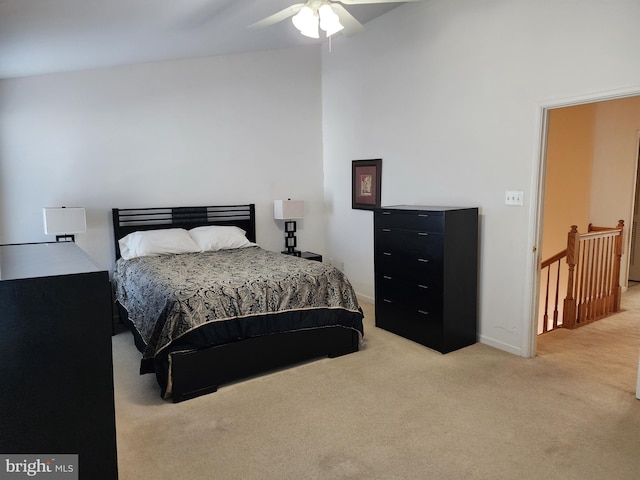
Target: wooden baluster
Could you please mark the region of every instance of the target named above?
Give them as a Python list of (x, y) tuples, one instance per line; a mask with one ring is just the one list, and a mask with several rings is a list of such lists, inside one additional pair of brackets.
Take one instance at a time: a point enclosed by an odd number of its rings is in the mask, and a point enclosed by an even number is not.
[(608, 259), (607, 268), (607, 316), (613, 311), (613, 266), (615, 262), (615, 249), (616, 237), (609, 238), (609, 248), (607, 252)]
[(576, 326), (584, 319), (588, 308), (588, 304), (585, 300), (588, 295), (588, 256), (589, 252), (588, 248), (589, 244), (588, 241), (580, 241), (581, 249), (581, 259), (580, 266), (581, 270), (580, 291), (578, 306), (579, 312), (576, 321)]
[(609, 315), (611, 308), (611, 294), (613, 273), (612, 270), (612, 245), (615, 240), (613, 236), (609, 236), (604, 239), (606, 242), (606, 250), (604, 254), (605, 256), (606, 262), (603, 268), (603, 273), (605, 284), (603, 288), (604, 292), (603, 295), (604, 299), (602, 317)]
[[(538, 321), (540, 322), (539, 327), (540, 333), (544, 333), (558, 327), (559, 307), (560, 272), (563, 259), (566, 257), (566, 249), (565, 249), (541, 263), (541, 277), (546, 268), (546, 288), (541, 287), (541, 292), (545, 294), (544, 301), (544, 312), (542, 318)], [(553, 318), (553, 327), (551, 328), (549, 316), (549, 303), (550, 289), (555, 288)], [(551, 278), (550, 274), (551, 268), (555, 265), (556, 270), (555, 286), (551, 284)]]
[(591, 311), (591, 316), (589, 320), (590, 322), (594, 320), (597, 316), (598, 300), (598, 292), (599, 256), (599, 251), (600, 239), (592, 239), (593, 245), (593, 256), (592, 263), (593, 267), (592, 274), (592, 290), (590, 300), (592, 306)]
[(548, 331), (548, 305), (549, 293), (550, 283), (549, 285), (550, 277), (550, 271), (551, 267), (549, 265), (547, 268), (547, 281), (545, 295), (545, 302), (543, 320), (542, 332), (544, 333)]
[(569, 269), (568, 274), (567, 295), (564, 301), (563, 323), (563, 327), (568, 328), (574, 328), (576, 323), (576, 303), (573, 292), (574, 286), (574, 271), (576, 263), (576, 257), (579, 252), (579, 242), (577, 229), (577, 225), (572, 225), (570, 232), (568, 233), (567, 254), (567, 262)]
[(612, 271), (611, 266), (612, 244), (612, 240), (611, 236), (606, 238), (605, 259), (605, 265), (603, 275), (604, 279), (603, 292), (603, 316), (608, 315), (611, 311), (611, 291)]
[(595, 259), (597, 255), (596, 248), (596, 243), (595, 239), (589, 239), (588, 243), (589, 243), (590, 256), (589, 257), (589, 271), (587, 291), (586, 299), (585, 300), (588, 306), (586, 319), (585, 320), (585, 324), (589, 322), (593, 315), (594, 307), (594, 291), (595, 287), (594, 283), (595, 275)]
[(585, 297), (585, 303), (586, 307), (585, 312), (585, 316), (581, 324), (586, 324), (589, 320), (592, 313), (592, 302), (591, 302), (593, 291), (592, 293), (593, 281), (593, 261), (594, 255), (593, 246), (593, 242), (590, 238), (587, 242), (588, 256), (587, 279)]
[(580, 262), (579, 261), (580, 275), (579, 296), (577, 297), (578, 301), (578, 309), (576, 321), (576, 324), (583, 323), (588, 311), (588, 304), (587, 300), (588, 296), (589, 254), (589, 241), (583, 240), (579, 242), (581, 246), (579, 254)]
[(607, 310), (606, 306), (608, 287), (608, 280), (607, 273), (608, 265), (608, 244), (611, 237), (605, 237), (602, 241), (601, 265), (600, 278), (600, 313), (602, 317), (607, 316)]
[(553, 329), (558, 328), (558, 317), (559, 313), (558, 309), (559, 303), (559, 292), (560, 276), (561, 262), (559, 259), (557, 262), (557, 271), (556, 286), (555, 297), (553, 317)]
[(594, 293), (595, 287), (594, 282), (596, 275), (595, 266), (596, 248), (596, 243), (592, 238), (590, 242), (590, 264), (589, 279), (587, 300), (589, 307), (586, 322), (587, 323), (593, 320), (595, 311), (594, 306)]
[(603, 271), (603, 261), (604, 239), (597, 238), (596, 241), (596, 255), (595, 278), (594, 307), (594, 319), (601, 317), (602, 307), (602, 285), (603, 281), (602, 277)]
[(617, 313), (620, 309), (621, 294), (620, 279), (620, 264), (623, 251), (623, 241), (624, 221), (620, 219), (616, 228), (620, 230), (619, 234), (616, 238), (614, 267), (613, 272), (613, 311)]

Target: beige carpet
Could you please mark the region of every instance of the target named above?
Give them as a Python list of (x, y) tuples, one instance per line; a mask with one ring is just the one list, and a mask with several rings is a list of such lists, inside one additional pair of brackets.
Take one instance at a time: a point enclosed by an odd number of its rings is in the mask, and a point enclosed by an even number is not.
[(218, 392), (178, 404), (162, 401), (154, 377), (137, 375), (139, 357), (128, 332), (113, 337), (119, 471), (121, 480), (172, 479), (483, 479), (618, 479), (640, 479), (640, 401), (634, 397), (639, 348), (640, 294), (639, 299), (623, 300), (626, 311), (580, 330), (552, 332), (539, 338), (539, 355), (534, 359), (525, 359), (479, 344), (444, 355), (374, 327), (373, 306), (365, 303), (367, 346), (360, 352), (335, 359), (324, 359), (220, 388)]

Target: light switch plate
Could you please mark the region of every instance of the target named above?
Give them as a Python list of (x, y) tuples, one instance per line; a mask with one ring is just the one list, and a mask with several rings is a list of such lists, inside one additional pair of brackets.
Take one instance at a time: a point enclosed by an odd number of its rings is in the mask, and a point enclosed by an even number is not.
[(506, 191), (505, 194), (505, 204), (508, 205), (522, 206), (523, 204), (523, 192), (521, 191)]

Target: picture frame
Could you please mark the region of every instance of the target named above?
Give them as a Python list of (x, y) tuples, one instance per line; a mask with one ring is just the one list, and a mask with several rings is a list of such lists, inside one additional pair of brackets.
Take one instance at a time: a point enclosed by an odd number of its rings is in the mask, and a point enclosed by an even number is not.
[(352, 209), (374, 210), (381, 207), (381, 177), (382, 159), (372, 159), (368, 160), (356, 160), (352, 161)]

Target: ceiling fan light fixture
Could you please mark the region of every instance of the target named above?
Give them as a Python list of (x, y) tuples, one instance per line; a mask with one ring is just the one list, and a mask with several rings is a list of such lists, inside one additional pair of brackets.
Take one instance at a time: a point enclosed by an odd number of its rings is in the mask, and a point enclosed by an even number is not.
[(318, 11), (320, 28), (326, 32), (326, 36), (328, 37), (344, 29), (344, 27), (340, 22), (339, 16), (337, 14), (329, 4), (323, 4)]
[(319, 33), (318, 29), (319, 23), (318, 15), (314, 13), (313, 9), (307, 6), (303, 6), (297, 14), (292, 17), (292, 22), (297, 29), (301, 32), (301, 34), (311, 38), (319, 38)]
[(317, 22), (315, 25), (311, 25), (306, 28), (305, 29), (300, 31), (302, 35), (306, 36), (310, 38), (318, 39), (319, 37), (318, 24), (317, 26)]

